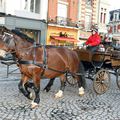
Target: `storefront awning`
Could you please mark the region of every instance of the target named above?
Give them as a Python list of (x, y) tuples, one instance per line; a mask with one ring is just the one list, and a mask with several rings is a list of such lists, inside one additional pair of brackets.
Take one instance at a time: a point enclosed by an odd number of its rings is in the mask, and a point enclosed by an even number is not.
[(70, 37), (66, 37), (54, 36), (50, 36), (51, 38), (57, 40), (62, 41), (75, 42), (80, 42), (78, 40)]

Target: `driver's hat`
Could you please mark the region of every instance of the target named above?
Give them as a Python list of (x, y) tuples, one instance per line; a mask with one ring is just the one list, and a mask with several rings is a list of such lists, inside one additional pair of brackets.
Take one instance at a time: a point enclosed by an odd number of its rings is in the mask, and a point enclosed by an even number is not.
[(94, 32), (92, 31), (98, 32), (98, 28), (91, 28), (93, 29), (90, 31)]

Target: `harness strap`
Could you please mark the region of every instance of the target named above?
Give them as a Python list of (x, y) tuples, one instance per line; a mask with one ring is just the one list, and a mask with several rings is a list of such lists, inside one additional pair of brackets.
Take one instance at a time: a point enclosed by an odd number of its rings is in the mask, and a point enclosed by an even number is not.
[(67, 72), (68, 71), (62, 71), (58, 70), (48, 67), (46, 67), (46, 64), (38, 63), (33, 62), (35, 61), (30, 61), (18, 60), (17, 62), (20, 64), (27, 64), (25, 65), (29, 64), (33, 64), (44, 69), (45, 70), (46, 69), (51, 70), (56, 72), (63, 73), (63, 74)]
[(43, 64), (46, 65), (47, 65), (47, 56), (46, 47), (47, 46), (43, 45)]

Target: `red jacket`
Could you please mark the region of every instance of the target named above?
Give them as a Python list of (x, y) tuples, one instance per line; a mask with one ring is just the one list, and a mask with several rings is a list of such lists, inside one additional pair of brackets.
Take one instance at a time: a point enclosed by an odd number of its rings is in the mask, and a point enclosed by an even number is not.
[(96, 46), (100, 44), (101, 40), (100, 35), (99, 37), (98, 33), (94, 33), (96, 34), (90, 36), (86, 42), (85, 44), (88, 45), (92, 46)]

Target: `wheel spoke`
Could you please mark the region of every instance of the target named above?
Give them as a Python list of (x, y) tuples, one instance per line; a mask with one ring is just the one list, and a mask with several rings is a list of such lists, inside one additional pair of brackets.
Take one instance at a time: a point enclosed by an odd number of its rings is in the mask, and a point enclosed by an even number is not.
[(100, 94), (105, 93), (108, 89), (110, 85), (110, 76), (108, 71), (104, 69), (102, 69), (98, 71), (96, 75), (95, 80), (92, 82), (94, 82), (93, 86), (94, 84), (94, 88), (96, 92), (96, 93)]

